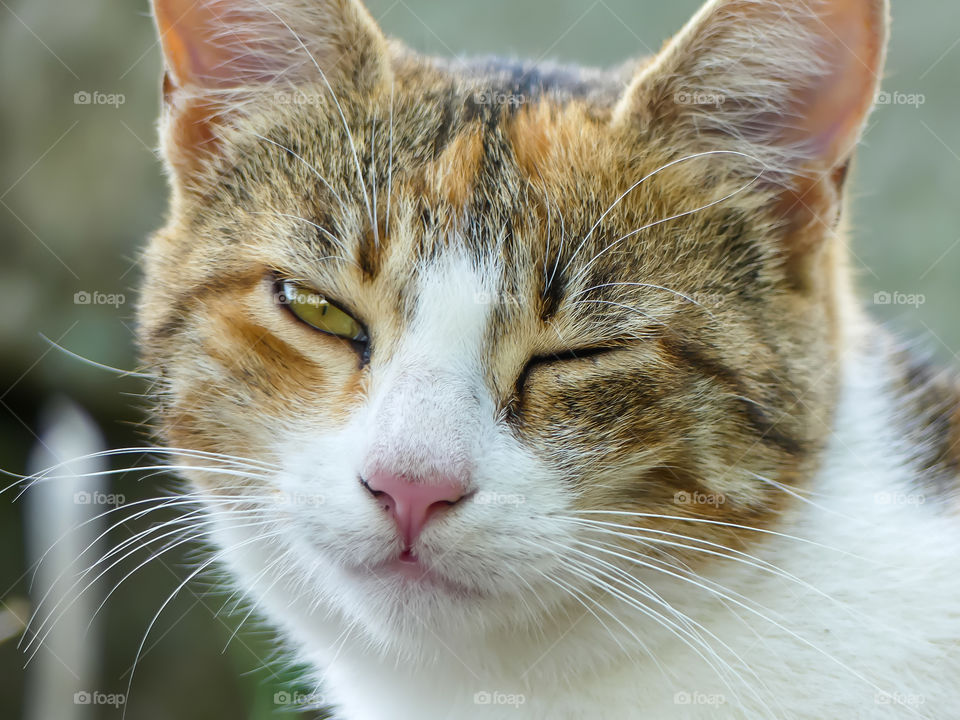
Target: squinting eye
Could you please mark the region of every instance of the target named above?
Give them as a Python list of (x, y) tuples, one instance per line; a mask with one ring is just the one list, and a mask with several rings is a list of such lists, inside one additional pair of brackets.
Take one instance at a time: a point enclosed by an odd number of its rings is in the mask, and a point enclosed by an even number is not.
[(331, 303), (322, 295), (311, 289), (290, 281), (282, 281), (279, 285), (279, 300), (299, 319), (319, 331), (358, 343), (366, 343), (369, 339), (361, 324), (351, 316)]

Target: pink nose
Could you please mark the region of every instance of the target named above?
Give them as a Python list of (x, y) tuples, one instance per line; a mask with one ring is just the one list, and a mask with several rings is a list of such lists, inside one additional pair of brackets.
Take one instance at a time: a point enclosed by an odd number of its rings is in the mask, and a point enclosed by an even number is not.
[(463, 482), (442, 478), (430, 483), (414, 483), (402, 476), (386, 472), (375, 472), (368, 479), (360, 481), (394, 520), (405, 544), (404, 556), (409, 556), (412, 547), (431, 518), (436, 512), (459, 502), (467, 494)]

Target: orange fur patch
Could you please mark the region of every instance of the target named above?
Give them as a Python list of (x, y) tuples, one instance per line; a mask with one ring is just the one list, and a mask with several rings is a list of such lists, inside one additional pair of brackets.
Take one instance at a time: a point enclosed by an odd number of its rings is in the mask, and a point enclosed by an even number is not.
[(587, 117), (580, 106), (573, 104), (561, 107), (549, 102), (536, 102), (522, 107), (506, 126), (506, 134), (511, 143), (519, 168), (532, 179), (551, 173), (563, 174), (569, 172), (570, 168), (591, 169), (602, 155), (600, 134), (594, 122)]
[(459, 135), (451, 141), (436, 160), (428, 165), (424, 170), (425, 183), (434, 199), (447, 204), (452, 208), (462, 208), (467, 204), (475, 186), (475, 179), (483, 154), (483, 135), (478, 125)]

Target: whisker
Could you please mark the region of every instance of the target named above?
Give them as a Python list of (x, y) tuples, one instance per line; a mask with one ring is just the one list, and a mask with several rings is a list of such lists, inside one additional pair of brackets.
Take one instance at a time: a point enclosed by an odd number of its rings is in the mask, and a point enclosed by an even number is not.
[(667, 287), (649, 283), (631, 282), (611, 282), (593, 286), (570, 294), (571, 299), (583, 294), (596, 290), (612, 287), (637, 287), (664, 291), (672, 294), (686, 301), (703, 309), (711, 318), (715, 319), (714, 314), (702, 304), (685, 294)]
[(338, 246), (345, 254), (341, 256), (332, 256), (324, 259), (339, 259), (350, 263), (359, 268), (359, 265), (353, 257), (350, 257), (350, 250), (344, 242), (322, 226), (312, 221), (297, 215), (275, 211), (251, 211), (250, 215), (266, 215), (283, 217), (303, 222), (313, 227), (326, 236), (332, 242)]
[(80, 355), (62, 346), (42, 333), (38, 333), (41, 338), (47, 343), (64, 354), (72, 358), (80, 361), (89, 366), (109, 371), (115, 373), (120, 377), (134, 377), (148, 379), (156, 379), (156, 375), (142, 372), (119, 369), (90, 359)]
[[(221, 655), (225, 653), (236, 636), (237, 636), (241, 629), (257, 609), (257, 605), (251, 602), (251, 607), (233, 631), (221, 651)], [(253, 580), (250, 584), (251, 587), (256, 586), (260, 579), (266, 575), (275, 568), (278, 564), (284, 560), (289, 552), (289, 548), (271, 562), (266, 564), (264, 568)], [(262, 595), (267, 596), (273, 589), (279, 581), (283, 579), (283, 575), (278, 573), (277, 576), (269, 586), (262, 591)], [(249, 595), (249, 591), (245, 591), (244, 596)]]
[[(145, 447), (130, 447), (105, 450), (74, 457), (51, 466), (40, 472), (27, 476), (0, 469), (0, 474), (16, 478), (21, 481), (41, 476), (70, 464), (90, 459), (96, 459), (126, 454), (163, 455), (176, 455), (221, 461), (248, 467), (257, 467), (263, 470), (275, 470), (274, 466), (265, 462), (244, 457), (212, 452), (165, 446), (149, 446)], [(0, 494), (14, 486), (12, 485), (0, 490)]]
[[(158, 541), (179, 533), (184, 536), (182, 540), (169, 545), (161, 551), (153, 554), (146, 560), (133, 569), (124, 579), (154, 560), (176, 547), (199, 539), (205, 536), (207, 531), (195, 535), (197, 530), (215, 522), (217, 518), (209, 518), (183, 529), (175, 529), (147, 540), (148, 536), (172, 524), (180, 524), (191, 518), (187, 517), (180, 517), (149, 528), (138, 533), (124, 541), (82, 572), (59, 601), (49, 610), (46, 617), (34, 632), (30, 629), (50, 592), (49, 590), (38, 604), (28, 623), (23, 638), (27, 637), (28, 632), (33, 635), (23, 648), (24, 653), (37, 644), (28, 661), (32, 659), (61, 618), (69, 611), (73, 604), (106, 574), (121, 562)], [(74, 590), (100, 565), (111, 557), (121, 552), (123, 554), (102, 570), (80, 590), (58, 614), (57, 611)], [(107, 600), (119, 586), (119, 583), (106, 597), (91, 619), (91, 623)], [(264, 520), (250, 525), (265, 524), (269, 521)], [(132, 545), (136, 545), (131, 551), (123, 551)], [(231, 513), (221, 511), (221, 518)]]
[[(182, 541), (178, 539), (174, 543), (169, 543), (157, 552), (152, 554), (121, 578), (106, 595), (94, 613), (88, 628), (113, 594), (118, 590), (123, 583), (138, 571), (161, 556), (182, 545), (199, 541), (213, 534), (216, 528), (198, 533), (193, 532), (207, 525), (214, 526), (224, 519), (221, 517), (209, 519), (200, 524), (189, 527), (184, 531), (180, 531), (183, 536)], [(269, 519), (261, 519), (255, 522), (231, 525), (231, 529), (242, 529), (266, 527), (274, 523)], [(135, 552), (140, 549), (144, 549), (148, 544), (152, 544), (161, 538), (153, 538), (146, 545), (136, 548)], [(132, 553), (124, 556), (124, 558), (129, 557)]]
[[(737, 653), (713, 633), (672, 606), (650, 590), (648, 586), (619, 568), (596, 557), (568, 545), (560, 543), (554, 543), (566, 553), (573, 552), (592, 562), (601, 563), (616, 571), (621, 577), (615, 577), (604, 571), (582, 564), (593, 572), (599, 572), (608, 579), (630, 590), (638, 591), (645, 597), (657, 603), (688, 627), (683, 628), (662, 614), (654, 610), (644, 603), (607, 583), (601, 583), (595, 575), (590, 574), (581, 576), (653, 619), (668, 630), (685, 644), (713, 669), (732, 693), (737, 694), (724, 678), (724, 674), (693, 644), (694, 642), (701, 647), (732, 673), (737, 680), (749, 688), (743, 677), (732, 668), (691, 626), (695, 626), (706, 633), (721, 645), (759, 681), (759, 677)], [(757, 695), (757, 699), (763, 703), (762, 699)]]
[[(719, 199), (701, 206), (689, 211), (682, 212), (642, 226), (622, 236), (608, 245), (602, 250), (594, 255), (576, 274), (570, 284), (572, 286), (579, 282), (597, 260), (622, 242), (646, 230), (674, 220), (693, 215), (720, 204), (744, 192), (754, 185), (762, 176), (765, 170), (761, 170), (750, 182), (733, 192)], [(730, 151), (714, 151), (742, 155), (749, 158), (750, 156)], [(566, 271), (573, 259), (572, 257), (563, 271)], [(582, 243), (577, 252), (583, 247)], [(759, 162), (756, 158), (751, 158)]]
[[(694, 551), (744, 564), (796, 583), (823, 596), (824, 598), (832, 600), (832, 598), (800, 578), (781, 569), (771, 563), (739, 550), (710, 541), (663, 530), (641, 527), (636, 527), (635, 531), (696, 542), (709, 547), (702, 547), (675, 542), (658, 537), (642, 536), (645, 544), (654, 544)], [(636, 536), (631, 535), (606, 528), (587, 525), (586, 530), (612, 535), (619, 538), (634, 540)], [(577, 523), (583, 525), (582, 521), (569, 518), (563, 518)], [(718, 548), (713, 550), (707, 548)]]
[[(111, 514), (145, 504), (151, 506), (125, 517), (105, 530), (86, 546), (78, 555), (78, 559), (107, 535), (126, 523), (153, 512), (180, 505), (188, 505), (197, 503), (203, 500), (204, 496), (198, 493), (182, 493), (170, 496), (150, 498), (130, 503), (124, 503), (91, 517), (66, 531), (33, 563), (34, 569), (34, 579), (37, 570), (49, 554), (67, 537), (91, 523), (102, 519)], [(54, 586), (62, 578), (62, 574), (53, 582)], [(34, 580), (29, 584), (32, 589)], [(232, 489), (240, 489), (239, 485)]]
[[(129, 698), (138, 663), (151, 630), (164, 610), (187, 584), (208, 567), (226, 555), (253, 543), (271, 539), (281, 533), (277, 532), (264, 535), (259, 535), (240, 542), (227, 549), (221, 551), (203, 563), (192, 572), (188, 576), (167, 598), (149, 623), (143, 638), (137, 651), (133, 665), (131, 669), (126, 692), (126, 696)], [(125, 718), (126, 710), (129, 704), (125, 704), (122, 718)]]
[(371, 119), (370, 160), (370, 177), (372, 200), (372, 228), (374, 236), (374, 248), (380, 248), (377, 196), (376, 165), (376, 118), (374, 115)]
[[(877, 692), (883, 692), (883, 689), (842, 661), (790, 628), (727, 593), (712, 587), (698, 580), (675, 573), (647, 562), (586, 543), (582, 543), (586, 546), (601, 552), (619, 556), (623, 559), (637, 565), (669, 576), (699, 588), (714, 596), (722, 598), (745, 610), (758, 618), (767, 622), (796, 640), (805, 645), (864, 683)], [(770, 612), (768, 608), (762, 608)]]
[[(853, 558), (860, 561), (880, 566), (879, 562), (843, 549), (834, 547), (804, 538), (772, 530), (705, 518), (625, 511), (607, 510), (580, 510), (577, 515), (608, 515), (650, 519), (657, 519), (704, 524), (709, 525), (753, 532), (798, 542)], [(630, 530), (636, 530), (635, 526), (626, 525), (579, 517), (575, 518), (601, 525)]]
[(773, 487), (798, 500), (805, 503), (814, 508), (826, 513), (834, 515), (848, 521), (856, 523), (873, 524), (868, 522), (865, 518), (852, 516), (837, 511), (814, 502), (799, 492), (783, 484), (750, 471), (747, 471), (750, 476)]
[[(624, 654), (627, 657), (631, 656), (618, 637), (602, 619), (586, 603), (586, 599), (606, 613), (615, 621), (622, 625), (629, 634), (633, 635), (633, 631), (620, 621), (611, 611), (604, 607), (599, 602), (559, 579), (546, 574), (538, 568), (534, 567), (532, 569), (550, 583), (559, 588), (575, 600), (592, 616), (601, 624)], [(638, 643), (642, 643), (641, 639), (637, 638)]]
[(40, 477), (35, 479), (15, 496), (14, 501), (18, 500), (21, 496), (37, 483), (74, 478), (86, 478), (103, 477), (126, 474), (131, 472), (150, 471), (156, 471), (163, 473), (177, 471), (203, 471), (225, 476), (239, 477), (251, 480), (262, 480), (269, 476), (262, 474), (256, 474), (239, 470), (210, 468), (202, 466), (178, 465), (156, 465), (148, 466), (129, 467), (70, 475), (56, 475)]
[(388, 182), (385, 222), (385, 232), (389, 240), (392, 189), (394, 154), (394, 111), (395, 85), (392, 80), (391, 85), (390, 108), (389, 145)]
[(263, 4), (260, 0), (255, 0), (261, 7), (276, 18), (289, 32), (293, 38), (308, 57), (319, 74), (337, 109), (350, 146), (365, 204), (371, 226), (376, 227), (376, 221), (372, 214), (369, 196), (364, 182), (362, 170), (355, 142), (346, 119), (342, 106), (327, 77), (316, 58), (310, 51), (302, 39), (277, 12)]
[[(703, 157), (717, 155), (734, 155), (753, 160), (763, 165), (759, 159), (738, 151), (726, 150), (716, 150), (692, 154), (669, 162), (643, 177), (632, 185), (617, 198), (600, 216), (585, 236), (564, 267), (562, 273), (566, 273), (571, 264), (583, 249), (596, 230), (613, 209), (628, 195), (647, 181), (662, 172), (679, 164)], [(694, 211), (671, 217), (660, 222), (665, 222), (711, 207), (707, 205)], [(733, 196), (732, 195), (717, 202), (721, 202)]]
[(341, 206), (347, 206), (342, 198), (319, 171), (309, 162), (301, 156), (286, 146), (271, 139), (254, 132), (250, 132), (253, 136), (278, 148), (288, 153), (296, 159), (303, 163), (307, 168), (313, 172), (320, 181), (324, 184)]
[(645, 318), (658, 325), (665, 325), (664, 322), (642, 311), (638, 308), (624, 304), (611, 301), (588, 299), (586, 300), (580, 300), (576, 302), (577, 305), (586, 304), (599, 304), (613, 306), (621, 308), (637, 314)]

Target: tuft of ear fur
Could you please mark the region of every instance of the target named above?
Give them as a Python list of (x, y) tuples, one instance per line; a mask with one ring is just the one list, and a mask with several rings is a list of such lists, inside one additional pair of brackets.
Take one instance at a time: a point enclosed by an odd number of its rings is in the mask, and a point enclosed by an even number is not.
[(877, 94), (887, 39), (887, 0), (712, 0), (633, 80), (616, 109), (614, 123), (640, 122), (706, 136), (705, 142), (734, 144), (746, 152), (756, 151), (774, 169), (791, 175), (802, 172), (826, 172), (846, 162), (855, 146)]
[[(804, 265), (811, 248), (820, 247), (825, 227), (831, 227), (839, 217), (841, 191), (847, 167), (878, 93), (887, 40), (888, 0), (711, 0), (665, 48), (634, 77), (615, 109), (613, 124), (638, 128), (646, 136), (665, 139), (680, 152), (730, 150), (757, 158), (764, 166), (763, 181), (778, 192), (778, 211), (787, 228), (789, 259)], [(747, 163), (749, 176), (757, 175), (756, 163)]]
[(271, 88), (315, 85), (330, 93), (366, 93), (391, 79), (386, 40), (364, 7), (356, 0), (152, 0), (165, 60), (163, 140), (166, 157), (176, 174), (190, 174), (218, 151), (218, 128), (243, 114), (245, 106)]

